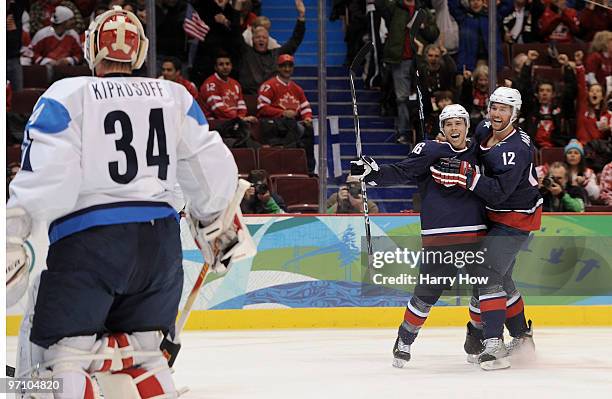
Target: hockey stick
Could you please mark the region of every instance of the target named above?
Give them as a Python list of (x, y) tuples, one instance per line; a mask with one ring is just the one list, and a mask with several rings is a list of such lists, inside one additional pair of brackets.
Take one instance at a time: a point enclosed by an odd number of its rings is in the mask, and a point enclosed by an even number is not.
[(584, 0), (585, 2), (593, 4), (593, 5), (601, 7), (608, 10), (612, 10), (612, 7), (589, 0)]
[(205, 262), (188, 297), (186, 302), (181, 311), (179, 320), (177, 321), (175, 326), (174, 341), (170, 338), (169, 334), (165, 335), (160, 345), (160, 349), (167, 360), (169, 367), (172, 367), (181, 348), (181, 344), (178, 338), (182, 332), (196, 299), (203, 284), (209, 269), (209, 265)]
[[(201, 270), (182, 310), (179, 319), (175, 325), (174, 342), (167, 333), (160, 345), (160, 349), (167, 360), (170, 367), (172, 367), (175, 361), (181, 346), (179, 338), (180, 334), (183, 330), (190, 313), (208, 272), (210, 267), (205, 261)], [(237, 190), (222, 217), (224, 222), (224, 226), (237, 223), (243, 225), (242, 217), (239, 206), (244, 194), (251, 184), (245, 180), (239, 178)], [(250, 244), (246, 246), (242, 253), (237, 254), (235, 253), (232, 259), (239, 260), (256, 255), (256, 248), (250, 236), (247, 231), (245, 240)], [(238, 209), (238, 214), (235, 213)], [(199, 245), (196, 240), (196, 245)]]
[[(362, 155), (362, 146), (356, 95), (354, 80), (355, 68), (361, 64), (367, 55), (374, 46), (372, 42), (367, 42), (358, 52), (351, 64), (349, 70), (349, 75), (351, 92), (353, 109), (354, 125), (356, 137), (356, 150), (358, 159), (361, 159)], [(371, 263), (373, 253), (371, 239), (371, 235), (369, 214), (366, 185), (362, 179), (361, 184), (361, 189), (363, 197), (364, 217), (366, 235), (368, 259), (368, 267)]]
[[(427, 139), (426, 135), (424, 117), (424, 112), (423, 97), (421, 89), (421, 83), (420, 74), (418, 66), (418, 63), (415, 63), (416, 77), (416, 83), (417, 93), (419, 108), (419, 114), (420, 128), (422, 140)], [(424, 20), (426, 16), (425, 13), (421, 12), (421, 9), (417, 9), (415, 14), (410, 24), (410, 43), (412, 50), (416, 60), (417, 49), (415, 41), (417, 33)]]
[(194, 285), (181, 312), (180, 317), (176, 324), (175, 333), (177, 337), (183, 330), (192, 308), (199, 291), (203, 284), (207, 274), (209, 270), (209, 264), (205, 262), (202, 266), (202, 268)]

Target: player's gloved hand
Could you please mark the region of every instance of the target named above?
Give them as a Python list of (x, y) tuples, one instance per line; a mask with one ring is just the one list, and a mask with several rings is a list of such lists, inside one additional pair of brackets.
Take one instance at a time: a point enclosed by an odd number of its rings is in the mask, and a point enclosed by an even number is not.
[(350, 176), (358, 179), (364, 181), (370, 185), (376, 186), (375, 181), (379, 173), (380, 169), (375, 160), (370, 157), (362, 156), (361, 158), (351, 162)]
[(251, 184), (245, 180), (240, 179), (234, 197), (226, 209), (221, 214), (207, 222), (201, 221), (187, 214), (187, 219), (192, 235), (202, 254), (205, 261), (213, 272), (220, 273), (226, 272), (234, 261), (239, 261), (256, 255), (257, 249), (245, 223), (240, 208), (240, 203)]
[(218, 218), (212, 223), (205, 225), (198, 220), (188, 217), (189, 226), (197, 244), (203, 256), (205, 261), (213, 272), (218, 273), (225, 273), (230, 267), (234, 250), (238, 242), (238, 238), (236, 229), (232, 228), (222, 231), (221, 228), (221, 218)]
[(31, 220), (26, 211), (22, 208), (13, 208), (6, 209), (6, 274), (7, 308), (15, 305), (21, 298), (27, 290), (29, 280), (30, 258), (25, 246), (25, 239), (29, 236), (31, 229)]
[(466, 161), (462, 161), (455, 158), (441, 158), (436, 164), (430, 167), (434, 181), (439, 184), (449, 187), (457, 185), (465, 189), (473, 190), (474, 183), (477, 179), (479, 172), (477, 168)]

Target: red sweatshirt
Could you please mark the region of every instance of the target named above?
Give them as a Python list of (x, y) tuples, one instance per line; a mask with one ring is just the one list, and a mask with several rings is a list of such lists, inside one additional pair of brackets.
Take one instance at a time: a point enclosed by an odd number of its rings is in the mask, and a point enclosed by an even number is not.
[(579, 21), (577, 15), (576, 10), (571, 8), (566, 8), (562, 11), (557, 7), (549, 4), (540, 18), (540, 34), (545, 37), (545, 41), (555, 41), (563, 43), (570, 42), (579, 31)]
[(292, 110), (296, 112), (296, 119), (301, 120), (308, 119), (312, 119), (312, 110), (302, 88), (293, 81), (285, 83), (277, 76), (268, 80), (261, 85), (259, 90), (257, 110), (258, 108), (257, 116), (267, 118), (280, 118), (285, 110)]
[(594, 52), (589, 54), (586, 58), (585, 63), (586, 73), (593, 73), (598, 82), (605, 88), (607, 83), (606, 80), (607, 77), (612, 75), (612, 54)]
[(200, 105), (204, 112), (207, 119), (231, 119), (247, 116), (247, 108), (244, 100), (241, 86), (237, 81), (231, 78), (224, 80), (215, 72), (200, 86)]
[[(599, 117), (591, 110), (589, 108), (588, 96), (586, 83), (584, 66), (579, 66), (576, 71), (577, 75), (578, 88), (577, 105), (577, 132), (576, 136), (581, 143), (585, 146), (590, 140), (604, 139), (610, 135), (610, 130), (612, 127), (612, 113), (605, 108), (605, 104), (603, 104)], [(597, 126), (598, 123), (607, 125), (607, 130), (601, 131)]]
[(83, 58), (83, 51), (80, 44), (80, 39), (77, 33), (72, 29), (65, 32), (62, 36), (58, 36), (52, 26), (47, 26), (36, 33), (32, 40), (31, 45), (34, 53), (33, 60), (35, 64), (45, 65), (51, 61), (55, 61), (69, 57), (69, 61), (72, 65), (80, 63)]

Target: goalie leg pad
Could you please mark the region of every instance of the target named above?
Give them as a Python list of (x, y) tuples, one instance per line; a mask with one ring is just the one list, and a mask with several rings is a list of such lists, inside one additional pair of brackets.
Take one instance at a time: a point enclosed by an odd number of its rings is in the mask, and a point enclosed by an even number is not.
[(141, 368), (131, 368), (122, 371), (111, 373), (102, 373), (97, 375), (96, 378), (105, 398), (112, 399), (139, 399), (162, 398), (174, 398), (179, 396), (175, 393), (171, 394), (166, 394), (162, 386), (156, 376)]
[(7, 208), (6, 213), (6, 289), (7, 308), (15, 305), (27, 291), (29, 276), (29, 272), (32, 258), (26, 249), (25, 242), (31, 231), (31, 220), (26, 211), (22, 208)]
[(91, 368), (97, 370), (96, 377), (105, 398), (116, 399), (176, 398), (178, 395), (167, 362), (159, 348), (162, 337), (158, 331), (149, 331), (130, 334), (121, 333), (109, 336), (100, 341), (98, 352), (109, 354), (113, 352), (111, 361), (93, 362)]
[(96, 335), (89, 336), (67, 337), (46, 349), (43, 356), (45, 364), (49, 364), (51, 378), (63, 379), (63, 388), (62, 392), (54, 393), (54, 399), (96, 399), (94, 387), (93, 383), (89, 374), (85, 371), (91, 361), (91, 349), (94, 345), (96, 341)]

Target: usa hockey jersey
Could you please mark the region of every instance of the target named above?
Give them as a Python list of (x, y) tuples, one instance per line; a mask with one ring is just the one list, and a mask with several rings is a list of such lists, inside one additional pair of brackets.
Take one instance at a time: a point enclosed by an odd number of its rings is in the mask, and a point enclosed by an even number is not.
[(216, 73), (212, 74), (200, 87), (200, 96), (202, 109), (208, 119), (233, 119), (237, 117), (243, 117), (247, 116), (247, 108), (243, 96), (242, 88), (238, 82), (231, 78), (224, 80)]
[(394, 164), (380, 165), (380, 170), (375, 180), (366, 176), (365, 182), (373, 182), (377, 185), (396, 185), (410, 183), (416, 179), (422, 200), (421, 221), (421, 233), (423, 237), (423, 245), (442, 245), (474, 241), (478, 236), (486, 234), (487, 227), (484, 203), (474, 194), (456, 186), (448, 187), (435, 183), (431, 175), (430, 166), (434, 165), (440, 158), (457, 158), (472, 163), (476, 163), (476, 154), (475, 145), (471, 145), (463, 150), (455, 150), (449, 143), (427, 140), (416, 145), (413, 150), (406, 159)]
[(312, 119), (312, 109), (301, 87), (292, 81), (286, 83), (276, 76), (263, 83), (260, 87), (258, 95), (257, 116), (267, 118), (280, 118), (285, 110), (292, 110), (296, 112), (296, 118), (300, 120), (308, 119)]
[(493, 132), (489, 120), (484, 120), (477, 126), (474, 137), (478, 145), (480, 170), (469, 189), (485, 201), (488, 216), (491, 221), (500, 223), (520, 230), (527, 231), (539, 230), (541, 224), (542, 198), (539, 192), (537, 177), (533, 161), (536, 150), (529, 136), (520, 129), (516, 129), (503, 140), (491, 147), (487, 147), (487, 141)]
[(52, 85), (37, 102), (26, 127), (22, 149), (22, 168), (10, 185), (10, 197), (7, 207), (23, 207), (34, 220), (52, 222), (49, 228), (49, 238), (51, 243), (75, 233), (95, 226), (147, 221), (177, 215), (176, 210), (171, 205), (176, 197), (173, 192), (177, 179), (189, 204), (190, 212), (199, 220), (208, 220), (224, 210), (235, 193), (237, 182), (237, 169), (234, 159), (217, 132), (209, 131), (207, 121), (197, 103), (184, 87), (171, 81), (146, 78), (118, 77), (107, 78), (80, 77), (60, 80)]

